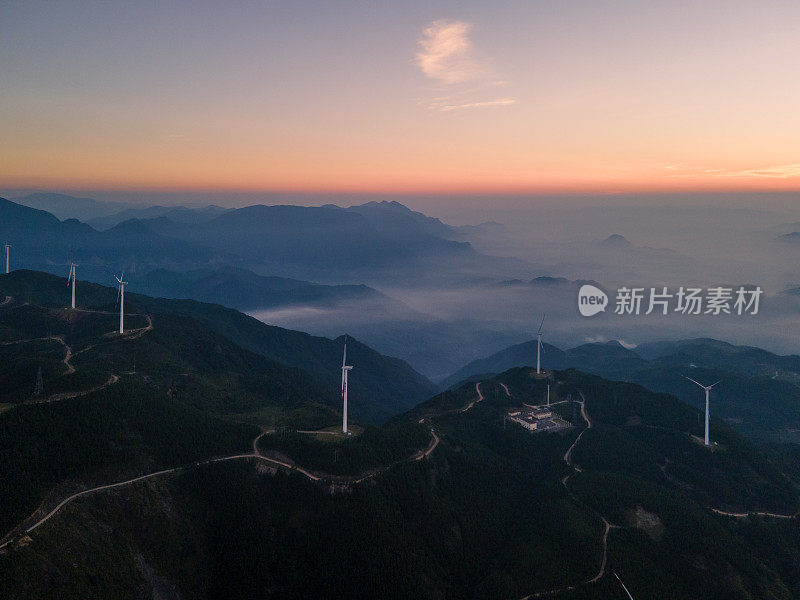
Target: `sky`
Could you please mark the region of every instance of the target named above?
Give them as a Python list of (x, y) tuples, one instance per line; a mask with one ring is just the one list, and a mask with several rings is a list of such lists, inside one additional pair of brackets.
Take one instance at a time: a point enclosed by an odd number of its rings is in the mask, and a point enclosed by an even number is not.
[(181, 191), (422, 194), (558, 194), (800, 190), (800, 2), (652, 1), (399, 2), (14, 2), (0, 0), (0, 189)]

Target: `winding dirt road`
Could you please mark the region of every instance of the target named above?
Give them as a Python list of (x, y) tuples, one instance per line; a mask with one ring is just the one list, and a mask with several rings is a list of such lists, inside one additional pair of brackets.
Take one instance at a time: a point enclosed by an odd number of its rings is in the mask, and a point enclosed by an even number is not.
[[(79, 498), (100, 492), (133, 484), (151, 478), (180, 471), (189, 467), (226, 461), (247, 458), (254, 458), (254, 454), (241, 454), (200, 461), (187, 465), (166, 469), (136, 477), (128, 480), (99, 486), (78, 492), (71, 495), (61, 501), (49, 512), (43, 517), (28, 527), (24, 529), (24, 535), (28, 535), (46, 522), (68, 504)], [(0, 545), (1, 550), (19, 538), (13, 534), (17, 527), (4, 537), (5, 541)]]
[(459, 412), (466, 412), (470, 410), (475, 404), (484, 400), (484, 398), (480, 390), (480, 382), (475, 384), (475, 389), (478, 395), (477, 399), (472, 401), (460, 410)]
[(99, 391), (108, 387), (118, 382), (120, 378), (115, 374), (110, 374), (107, 380), (103, 383), (94, 387), (82, 390), (58, 393), (38, 400), (34, 399), (25, 403), (27, 404), (44, 404), (71, 399)]
[[(17, 340), (0, 343), (0, 345), (6, 345), (21, 344), (36, 341), (56, 341), (64, 347), (65, 355), (62, 360), (67, 369), (61, 376), (65, 376), (75, 373), (76, 369), (71, 362), (72, 358), (97, 346), (97, 344), (88, 345), (73, 354), (72, 347), (66, 343), (65, 335), (51, 335), (45, 337)], [(25, 404), (42, 404), (71, 399), (99, 391), (119, 381), (119, 376), (112, 373), (105, 382), (87, 389), (53, 394), (44, 398), (29, 400)], [(131, 330), (122, 335), (125, 340), (137, 339), (154, 328), (151, 315), (147, 314), (134, 313), (129, 316), (144, 316), (148, 324), (144, 327)], [(100, 311), (85, 309), (75, 309), (81, 312), (97, 314), (117, 314), (106, 311)], [(0, 303), (0, 307), (11, 301), (11, 297), (6, 296), (6, 300)]]
[[(151, 315), (147, 314), (142, 315), (147, 319), (147, 325), (142, 328), (134, 329), (130, 330), (122, 335), (128, 340), (137, 339), (149, 331), (153, 330), (153, 323)], [(143, 316), (140, 314), (133, 314), (129, 316)]]
[[(116, 383), (119, 381), (119, 376), (115, 374), (110, 374), (107, 380), (101, 384), (87, 389), (53, 394), (44, 398), (28, 400), (25, 404), (43, 404), (70, 399), (89, 394), (98, 391)], [(62, 360), (67, 369), (61, 376), (65, 376), (75, 373), (77, 369), (70, 363), (73, 355), (71, 346), (67, 344), (63, 335), (34, 338), (23, 340), (18, 340), (11, 342), (6, 342), (2, 345), (18, 344), (40, 340), (56, 341), (64, 347), (65, 352), (65, 356)]]
[[(565, 586), (535, 593), (525, 596), (521, 600), (551, 596), (576, 589), (581, 586), (595, 583), (601, 579), (607, 574), (608, 552), (608, 538), (611, 530), (620, 527), (609, 522), (602, 514), (596, 513), (603, 523), (604, 527), (602, 538), (603, 553), (598, 571), (591, 579)], [(581, 392), (581, 399), (579, 403), (581, 407), (581, 415), (587, 426), (579, 434), (564, 454), (563, 461), (574, 470), (562, 478), (561, 482), (567, 491), (576, 501), (581, 502), (569, 489), (567, 482), (575, 472), (582, 472), (581, 468), (572, 461), (572, 453), (586, 431), (592, 427), (592, 422), (585, 409), (585, 398)]]
[[(300, 466), (287, 461), (263, 455), (258, 448), (258, 444), (261, 438), (274, 432), (274, 430), (265, 430), (252, 440), (252, 453), (239, 454), (200, 461), (189, 464), (161, 470), (119, 482), (98, 486), (75, 493), (61, 500), (52, 510), (23, 530), (19, 524), (10, 532), (0, 539), (0, 551), (22, 537), (31, 533), (46, 522), (73, 501), (92, 494), (126, 486), (148, 479), (177, 472), (193, 467), (227, 461), (243, 459), (255, 459), (270, 463), (300, 474), (314, 482), (327, 481), (340, 485), (346, 485), (357, 484), (374, 477), (393, 467), (397, 463), (356, 476), (335, 476), (327, 474), (316, 474)], [(429, 457), (438, 445), (440, 438), (431, 430), (431, 442), (425, 450), (418, 451), (406, 460), (397, 462), (414, 462)], [(26, 520), (32, 519), (33, 515)]]
[(427, 449), (423, 451), (417, 456), (412, 460), (417, 461), (429, 457), (431, 453), (435, 450), (439, 443), (440, 439), (433, 430), (431, 432), (432, 439)]
[(63, 361), (67, 368), (67, 372), (63, 375), (68, 375), (75, 372), (75, 368), (70, 362), (72, 355), (72, 348), (65, 341), (65, 336), (61, 335), (62, 336), (53, 336), (50, 338), (60, 342), (64, 346), (65, 352), (65, 356)]
[(761, 511), (737, 512), (730, 512), (711, 507), (710, 510), (716, 514), (738, 518), (746, 518), (752, 515), (768, 517), (780, 519), (791, 519), (800, 516), (800, 513), (784, 514)]

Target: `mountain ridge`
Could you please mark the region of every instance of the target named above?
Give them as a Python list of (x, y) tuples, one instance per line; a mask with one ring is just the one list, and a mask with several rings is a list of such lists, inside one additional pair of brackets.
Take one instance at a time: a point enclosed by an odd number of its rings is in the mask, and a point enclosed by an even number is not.
[[(190, 300), (174, 300), (149, 297), (126, 292), (126, 310), (140, 309), (145, 312), (174, 314), (194, 318), (246, 350), (254, 352), (281, 364), (304, 369), (328, 385), (338, 388), (344, 335), (336, 339), (325, 338), (266, 324), (231, 308)], [(361, 418), (369, 422), (380, 422), (408, 408), (437, 389), (435, 385), (413, 369), (404, 361), (379, 353), (351, 337), (348, 346), (348, 354), (359, 369), (359, 374), (353, 376), (350, 387), (353, 406), (362, 411)], [(22, 270), (0, 275), (0, 293), (14, 297), (20, 302), (28, 302), (54, 308), (63, 307), (68, 300), (68, 289), (63, 278), (40, 272)], [(117, 289), (78, 280), (78, 306), (114, 307)]]

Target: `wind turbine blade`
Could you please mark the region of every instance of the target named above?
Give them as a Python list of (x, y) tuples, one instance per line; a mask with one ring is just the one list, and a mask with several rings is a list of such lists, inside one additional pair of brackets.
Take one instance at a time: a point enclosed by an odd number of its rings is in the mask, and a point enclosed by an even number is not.
[(685, 376), (683, 376), (687, 379), (693, 382), (700, 387), (704, 389), (705, 389), (706, 386), (689, 377)]
[(717, 385), (719, 382), (720, 384), (722, 380), (719, 380), (713, 384), (707, 387), (710, 389)]
[(537, 333), (541, 334), (543, 324), (545, 319), (545, 315), (544, 313)]
[(619, 582), (622, 586), (627, 595), (630, 600), (634, 600), (633, 597), (625, 585), (619, 577), (615, 571), (614, 575)]

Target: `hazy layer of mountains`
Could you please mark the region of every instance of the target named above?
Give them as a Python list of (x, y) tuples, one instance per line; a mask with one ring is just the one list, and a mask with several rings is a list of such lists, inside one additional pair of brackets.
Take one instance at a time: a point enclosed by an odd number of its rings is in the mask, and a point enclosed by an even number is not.
[[(163, 297), (198, 299), (248, 311), (266, 320), (334, 338), (349, 328), (383, 351), (411, 361), (430, 376), (445, 373), (475, 354), (469, 349), (477, 343), (478, 350), (517, 339), (462, 319), (450, 320), (433, 317), (363, 283), (367, 281), (413, 289), (490, 282), (497, 276), (516, 274), (524, 265), (521, 261), (486, 256), (474, 251), (468, 243), (451, 240), (461, 236), (463, 231), (393, 202), (373, 202), (345, 209), (337, 207), (255, 206), (238, 209), (171, 207), (126, 208), (88, 220), (99, 228), (72, 218), (61, 221), (49, 212), (0, 199), (0, 239), (12, 244), (12, 267), (38, 269), (66, 276), (70, 259), (78, 263), (78, 277), (103, 284), (113, 283), (113, 274), (124, 272), (132, 290)], [(58, 195), (36, 195), (22, 199), (27, 203), (57, 210), (58, 214), (97, 214), (104, 203)]]
[[(18, 248), (23, 266), (38, 268), (65, 263), (71, 255), (100, 275), (100, 269), (148, 271), (155, 268), (189, 269), (212, 268), (219, 263), (248, 268), (262, 275), (306, 278), (325, 283), (362, 283), (366, 281), (402, 281), (419, 285), (425, 282), (470, 278), (480, 279), (503, 272), (512, 273), (525, 263), (514, 259), (495, 258), (478, 253), (466, 242), (453, 241), (459, 231), (395, 202), (373, 202), (345, 209), (330, 205), (318, 207), (256, 205), (238, 209), (170, 207), (123, 208), (110, 214), (102, 214), (83, 223), (69, 218), (62, 222), (44, 211), (3, 200), (0, 204), (0, 235)], [(97, 213), (102, 203), (47, 194), (20, 199), (28, 204), (54, 210), (60, 215)], [(63, 208), (75, 204), (75, 210)]]
[(98, 218), (106, 218), (135, 207), (129, 204), (114, 202), (106, 202), (84, 197), (78, 197), (57, 193), (48, 193), (40, 192), (17, 198), (11, 199), (16, 203), (32, 208), (49, 212), (61, 220), (74, 219), (85, 221)]
[[(34, 193), (26, 196), (12, 199), (15, 203), (49, 212), (61, 220), (73, 218), (83, 221), (98, 229), (107, 229), (132, 218), (147, 219), (164, 216), (176, 222), (197, 222), (210, 219), (229, 210), (216, 205), (196, 206), (166, 206), (156, 205), (142, 207), (136, 204), (104, 201), (77, 197), (56, 193)], [(385, 232), (391, 231), (403, 235), (409, 231), (422, 232), (441, 237), (462, 237), (474, 231), (503, 231), (504, 227), (494, 221), (475, 226), (450, 226), (437, 219), (409, 209), (401, 203), (393, 201), (383, 202), (371, 202), (343, 209), (332, 204), (323, 207), (349, 211), (362, 215), (377, 228)]]
[[(12, 268), (28, 267), (66, 275), (71, 257), (79, 263), (79, 278), (106, 284), (113, 283), (112, 274), (124, 271), (132, 289), (156, 296), (185, 297), (219, 303), (245, 311), (267, 322), (331, 338), (349, 330), (378, 351), (402, 358), (430, 378), (442, 379), (465, 363), (528, 338), (537, 315), (546, 312), (552, 324), (549, 338), (568, 348), (588, 339), (621, 339), (636, 343), (676, 336), (689, 337), (699, 335), (742, 341), (741, 320), (725, 317), (617, 319), (606, 313), (587, 321), (578, 315), (573, 302), (581, 283), (594, 283), (612, 293), (607, 277), (625, 277), (622, 283), (651, 285), (663, 278), (668, 283), (703, 285), (696, 280), (698, 270), (713, 272), (682, 244), (680, 254), (643, 235), (629, 238), (619, 234), (581, 239), (566, 234), (556, 242), (543, 243), (526, 232), (522, 241), (509, 227), (490, 222), (476, 227), (454, 227), (394, 202), (373, 202), (351, 207), (252, 206), (239, 209), (114, 205), (56, 195), (36, 195), (20, 201), (84, 217), (99, 228), (71, 219), (60, 221), (49, 213), (4, 201), (0, 202), (0, 238), (12, 244)], [(792, 351), (794, 341), (788, 333), (798, 310), (794, 270), (787, 272), (780, 287), (765, 290), (759, 320), (762, 326), (754, 329), (749, 343), (784, 352)], [(503, 243), (489, 251), (515, 253), (529, 240), (537, 252), (526, 261), (489, 256), (464, 239)], [(792, 223), (760, 236), (773, 253), (777, 232), (792, 231)], [(731, 284), (758, 284), (760, 279), (726, 279)], [(617, 222), (631, 216), (608, 210)], [(604, 213), (587, 215), (595, 221), (608, 217)]]

